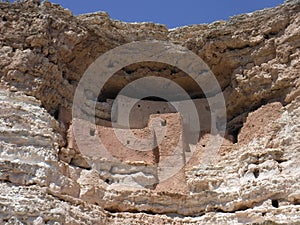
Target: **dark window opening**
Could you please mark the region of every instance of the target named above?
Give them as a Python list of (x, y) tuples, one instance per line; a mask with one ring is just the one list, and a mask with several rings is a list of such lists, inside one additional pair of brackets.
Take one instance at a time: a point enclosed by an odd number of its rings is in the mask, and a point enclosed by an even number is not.
[(272, 206), (276, 208), (280, 207), (279, 206), (279, 204), (278, 200), (272, 200)]
[(255, 178), (258, 178), (259, 174), (259, 170), (257, 169), (255, 169), (253, 173)]
[(106, 180), (105, 178), (105, 183), (110, 184), (113, 182), (111, 180), (107, 178)]
[(58, 120), (59, 116), (59, 108), (58, 108), (54, 111), (53, 116), (56, 120)]
[(95, 129), (91, 128), (90, 131), (90, 136), (95, 136)]
[(234, 127), (235, 128), (229, 129), (229, 134), (232, 135), (233, 139), (232, 142), (234, 143), (238, 143), (238, 136), (243, 125), (244, 124), (239, 124)]

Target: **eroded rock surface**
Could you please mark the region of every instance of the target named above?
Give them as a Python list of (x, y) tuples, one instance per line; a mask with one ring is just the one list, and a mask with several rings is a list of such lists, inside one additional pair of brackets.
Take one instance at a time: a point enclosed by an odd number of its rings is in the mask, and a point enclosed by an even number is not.
[[(149, 23), (134, 24), (111, 20), (107, 14), (102, 12), (74, 17), (71, 12), (49, 2), (25, 1), (21, 3), (0, 3), (0, 199), (0, 224), (296, 224), (300, 223), (300, 171), (299, 167), (300, 113), (299, 83), (300, 65), (300, 1), (288, 1), (278, 7), (234, 17), (227, 21), (219, 21), (212, 24), (197, 25), (168, 30), (165, 26)], [(186, 47), (201, 57), (211, 69), (219, 82), (226, 101), (228, 126), (215, 164), (207, 165), (202, 162), (207, 144), (212, 136), (207, 130), (202, 131), (198, 143), (189, 143), (182, 133), (180, 119), (170, 112), (160, 112), (150, 118), (158, 118), (160, 126), (170, 128), (166, 135), (166, 141), (149, 153), (135, 153), (124, 147), (119, 157), (121, 162), (109, 162), (103, 157), (98, 164), (81, 153), (73, 137), (71, 108), (76, 87), (87, 67), (99, 56), (117, 46), (139, 40), (154, 40), (167, 41)], [(160, 76), (171, 80), (182, 86), (196, 102), (202, 102), (206, 97), (189, 76), (177, 68), (157, 62), (143, 62), (125, 67), (115, 74), (106, 84), (98, 98), (97, 106), (99, 123), (94, 130), (88, 129), (90, 136), (100, 135), (112, 148), (111, 153), (118, 155), (118, 142), (113, 136), (110, 118), (111, 102), (122, 88), (132, 81), (145, 76)], [(185, 154), (178, 154), (186, 164), (173, 176), (162, 182), (157, 178), (161, 165), (159, 160), (176, 154), (169, 151), (174, 144), (174, 138), (180, 142)], [(149, 126), (136, 131), (136, 136), (153, 135), (153, 143), (158, 133)], [(179, 101), (183, 100), (181, 95), (173, 96)], [(131, 186), (134, 180), (140, 185)], [(94, 147), (87, 145), (92, 151)]]

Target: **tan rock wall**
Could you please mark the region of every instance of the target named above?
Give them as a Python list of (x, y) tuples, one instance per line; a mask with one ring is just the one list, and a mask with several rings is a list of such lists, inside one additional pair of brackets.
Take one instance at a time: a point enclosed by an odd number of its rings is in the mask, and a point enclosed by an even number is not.
[[(132, 24), (111, 20), (106, 13), (97, 13), (75, 17), (67, 10), (46, 1), (42, 3), (27, 0), (21, 3), (0, 3), (0, 182), (1, 195), (0, 214), (0, 224), (201, 224), (296, 224), (300, 223), (299, 204), (299, 143), (300, 133), (299, 122), (300, 114), (299, 110), (300, 10), (300, 1), (287, 1), (283, 6), (234, 17), (227, 21), (219, 21), (212, 24), (197, 25), (168, 30), (165, 26), (148, 23)], [(137, 40), (163, 40), (187, 47), (202, 58), (209, 66), (219, 82), (226, 100), (228, 119), (227, 139), (236, 138), (237, 144), (226, 140), (220, 150), (215, 164), (207, 165), (202, 159), (210, 134), (203, 134), (190, 155), (192, 161), (182, 168), (180, 172), (165, 184), (152, 190), (112, 184), (110, 179), (113, 174), (117, 175), (119, 180), (142, 181), (141, 186), (156, 179), (153, 165), (145, 166), (141, 175), (141, 164), (137, 161), (123, 165), (103, 160), (98, 168), (90, 165), (88, 160), (74, 150), (68, 139), (67, 131), (71, 123), (71, 108), (75, 89), (86, 68), (100, 55), (117, 46)], [(102, 93), (89, 93), (90, 101), (113, 99), (120, 90), (129, 83), (144, 76), (159, 76), (177, 82), (194, 98), (204, 98), (203, 93), (185, 73), (171, 66), (153, 62), (146, 62), (128, 66), (115, 74), (107, 83)], [(181, 138), (180, 123), (175, 122), (169, 136)], [(172, 148), (175, 144), (171, 141), (159, 145), (165, 149)], [(142, 156), (145, 161), (155, 159), (157, 153)], [(183, 137), (181, 147), (175, 155), (183, 155), (184, 143)], [(105, 104), (98, 107), (99, 114), (105, 118), (109, 115), (100, 111)], [(90, 134), (90, 126), (83, 126), (82, 130)], [(134, 176), (126, 177), (131, 171)]]

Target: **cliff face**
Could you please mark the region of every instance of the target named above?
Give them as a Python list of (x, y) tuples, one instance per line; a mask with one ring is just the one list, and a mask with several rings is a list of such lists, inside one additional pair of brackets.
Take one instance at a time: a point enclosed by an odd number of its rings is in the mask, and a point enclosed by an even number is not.
[[(168, 30), (165, 26), (149, 23), (134, 24), (111, 20), (107, 14), (102, 12), (74, 17), (71, 12), (49, 2), (27, 1), (20, 3), (0, 3), (0, 182), (0, 224), (246, 224), (300, 224), (300, 172), (299, 167), (300, 109), (300, 78), (300, 1), (287, 1), (281, 6), (231, 18), (229, 21), (220, 21), (206, 25), (197, 25)], [(167, 41), (187, 48), (202, 58), (216, 76), (225, 99), (228, 123), (223, 144), (219, 151), (216, 164), (204, 166), (201, 161), (205, 146), (211, 135), (204, 132), (189, 154), (190, 161), (170, 179), (160, 183), (155, 183), (157, 178), (154, 165), (158, 156), (154, 149), (150, 155), (138, 155), (138, 159), (125, 149), (123, 158), (130, 154), (130, 162), (123, 164), (107, 163), (104, 158), (100, 169), (94, 166), (81, 153), (72, 137), (72, 116), (71, 112), (74, 94), (79, 81), (90, 64), (101, 55), (114, 48), (130, 42), (144, 40)], [(114, 140), (108, 130), (112, 128), (107, 119), (106, 102), (115, 99), (121, 89), (131, 82), (146, 76), (157, 76), (167, 78), (182, 86), (195, 101), (205, 100), (205, 95), (186, 73), (170, 65), (156, 62), (143, 62), (124, 67), (108, 80), (98, 98), (100, 124), (97, 129), (114, 148)], [(168, 137), (179, 137), (183, 148), (187, 148), (180, 132), (175, 115)], [(150, 180), (156, 185), (130, 188), (115, 181), (120, 180), (131, 183), (137, 180), (146, 183)], [(160, 125), (164, 126), (173, 115), (164, 114), (160, 118)], [(172, 142), (166, 142), (158, 147), (168, 152)], [(145, 165), (139, 159), (150, 158), (151, 166)]]

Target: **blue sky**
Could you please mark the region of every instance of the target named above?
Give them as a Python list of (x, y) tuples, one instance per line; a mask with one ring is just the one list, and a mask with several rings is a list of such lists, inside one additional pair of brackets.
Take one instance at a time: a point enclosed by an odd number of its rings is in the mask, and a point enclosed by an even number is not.
[(51, 0), (51, 2), (61, 4), (63, 7), (68, 8), (76, 15), (98, 11), (104, 11), (108, 12), (111, 18), (128, 22), (152, 22), (164, 24), (169, 28), (187, 25), (205, 23), (209, 23), (218, 20), (227, 20), (231, 16), (243, 13), (247, 13), (268, 7), (276, 6), (284, 2), (284, 0), (204, 0), (124, 0), (92, 0), (82, 1), (60, 0)]

